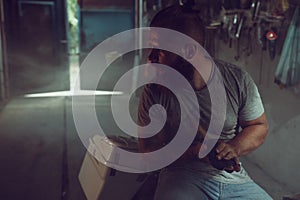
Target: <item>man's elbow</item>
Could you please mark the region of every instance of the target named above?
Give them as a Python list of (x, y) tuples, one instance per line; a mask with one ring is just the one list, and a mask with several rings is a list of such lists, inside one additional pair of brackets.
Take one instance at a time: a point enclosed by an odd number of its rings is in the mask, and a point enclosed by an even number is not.
[(261, 132), (260, 143), (259, 141), (260, 144), (258, 146), (262, 145), (265, 141), (267, 137), (269, 131), (269, 127), (267, 122), (263, 124), (262, 123), (261, 130), (262, 128)]

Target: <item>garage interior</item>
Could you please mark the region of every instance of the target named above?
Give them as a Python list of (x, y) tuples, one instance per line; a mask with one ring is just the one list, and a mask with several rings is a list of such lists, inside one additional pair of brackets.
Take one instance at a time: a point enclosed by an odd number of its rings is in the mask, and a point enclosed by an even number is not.
[[(7, 200), (27, 199), (32, 200), (58, 200), (83, 200), (87, 199), (78, 177), (86, 151), (74, 124), (72, 109), (72, 88), (78, 87), (88, 95), (95, 95), (88, 76), (79, 70), (86, 57), (99, 43), (116, 34), (130, 29), (148, 26), (150, 19), (161, 9), (178, 1), (175, 0), (34, 0), (0, 0), (0, 130), (0, 199)], [(276, 200), (299, 199), (300, 189), (300, 146), (300, 48), (295, 47), (295, 52), (286, 53), (288, 38), (295, 38), (293, 43), (300, 47), (300, 3), (296, 0), (212, 0), (195, 0), (195, 4), (201, 8), (203, 17), (207, 23), (208, 38), (204, 46), (211, 56), (239, 66), (249, 72), (257, 85), (261, 95), (269, 125), (269, 135), (265, 142), (259, 149), (242, 159), (244, 166), (252, 178)], [(146, 62), (144, 51), (131, 52), (120, 57), (117, 49), (106, 56), (107, 60), (117, 58), (104, 74), (99, 82), (95, 99), (95, 108), (98, 119), (109, 135), (121, 134), (119, 129), (113, 121), (110, 102), (115, 83), (124, 73), (138, 65)], [(279, 66), (288, 55), (295, 63), (286, 78), (279, 80), (278, 73)], [(137, 191), (136, 195), (130, 199), (151, 199), (154, 194), (150, 191)], [(131, 114), (135, 117), (138, 101), (138, 94), (131, 99)], [(291, 35), (291, 26), (297, 19), (295, 35)], [(113, 187), (109, 189), (113, 194), (119, 190)], [(121, 91), (120, 95), (127, 95)]]

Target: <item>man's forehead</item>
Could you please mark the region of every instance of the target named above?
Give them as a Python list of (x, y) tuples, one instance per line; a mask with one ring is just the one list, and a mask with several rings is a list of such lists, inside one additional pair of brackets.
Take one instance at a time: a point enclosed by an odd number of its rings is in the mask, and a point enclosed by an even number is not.
[(153, 47), (157, 47), (156, 48), (160, 46), (162, 42), (161, 41), (160, 36), (159, 38), (159, 34), (158, 32), (154, 30), (150, 30), (150, 32), (148, 40), (149, 45)]
[(152, 29), (150, 29), (150, 39), (153, 40), (158, 40), (159, 38), (159, 33), (156, 31)]
[(167, 31), (162, 31), (155, 29), (156, 30), (150, 29), (150, 36), (149, 38), (151, 43), (154, 44), (158, 45), (169, 46), (170, 43), (174, 43), (176, 40), (176, 35), (172, 34), (171, 30), (166, 32)]

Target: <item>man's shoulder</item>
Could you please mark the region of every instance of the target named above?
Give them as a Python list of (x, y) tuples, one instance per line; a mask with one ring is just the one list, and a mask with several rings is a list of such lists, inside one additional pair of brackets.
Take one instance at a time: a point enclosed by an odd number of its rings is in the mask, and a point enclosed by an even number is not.
[(243, 81), (245, 78), (245, 76), (249, 76), (249, 74), (245, 70), (238, 66), (234, 64), (218, 59), (214, 59), (214, 61), (220, 72), (224, 77), (225, 79), (229, 80), (233, 78), (233, 79), (237, 79), (239, 81)]
[(231, 71), (235, 73), (242, 73), (244, 71), (241, 67), (231, 63), (227, 62), (226, 61), (214, 58), (215, 59), (213, 59), (217, 67), (221, 69), (222, 70), (227, 71)]

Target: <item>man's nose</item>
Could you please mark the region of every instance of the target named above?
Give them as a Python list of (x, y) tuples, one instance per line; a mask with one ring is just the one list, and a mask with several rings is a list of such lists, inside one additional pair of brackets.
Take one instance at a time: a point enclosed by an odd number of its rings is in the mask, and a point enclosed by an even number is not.
[(154, 48), (150, 50), (148, 57), (148, 62), (153, 63), (158, 63), (159, 61), (159, 49), (156, 49)]

